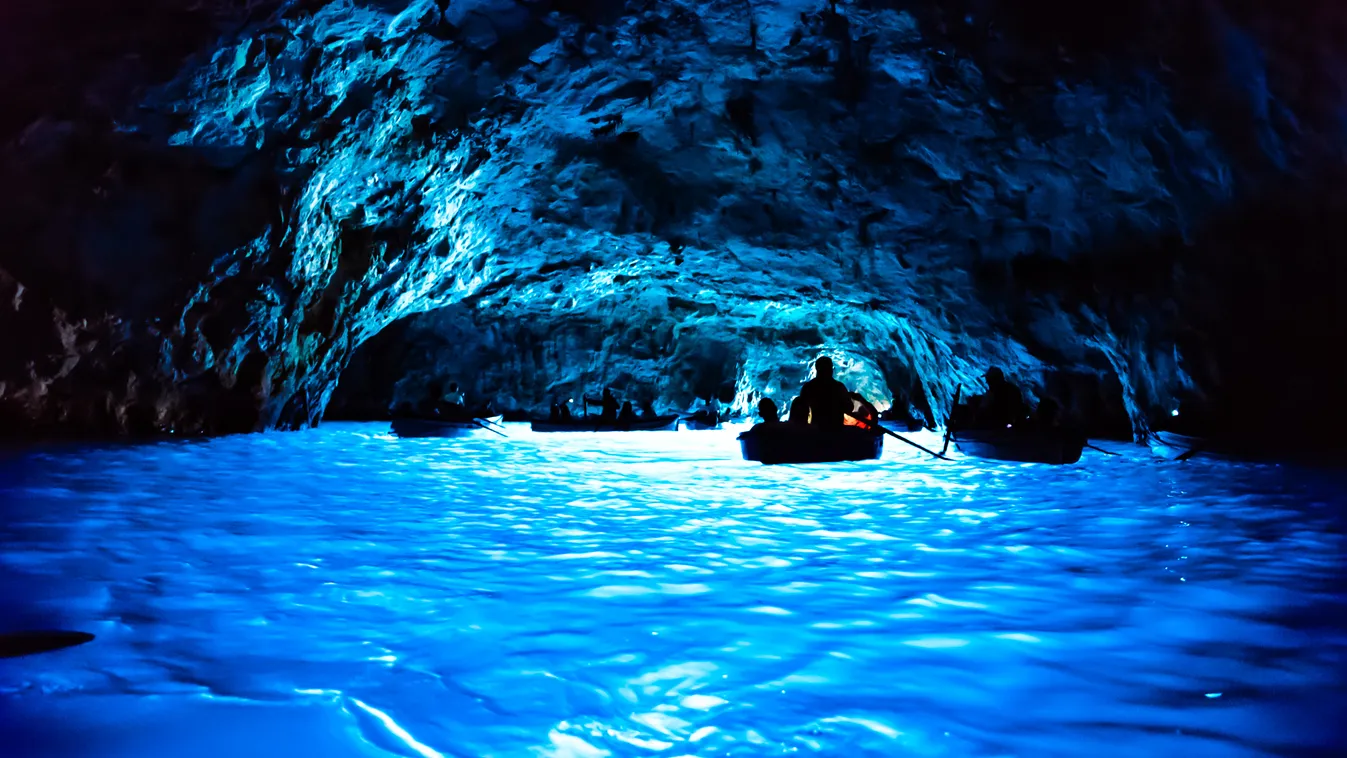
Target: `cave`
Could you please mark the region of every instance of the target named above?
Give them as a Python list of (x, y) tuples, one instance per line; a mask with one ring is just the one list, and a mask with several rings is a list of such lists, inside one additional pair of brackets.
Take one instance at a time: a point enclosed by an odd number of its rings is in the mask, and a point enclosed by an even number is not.
[(4, 211), (4, 344), (0, 407), (9, 435), (92, 437), (214, 434), (307, 427), (328, 418), (382, 418), (451, 373), (506, 413), (539, 414), (551, 400), (614, 383), (678, 411), (731, 384), (735, 414), (751, 416), (754, 398), (778, 393), (825, 351), (842, 361), (877, 402), (915, 408), (941, 425), (960, 385), (976, 390), (986, 369), (999, 365), (1035, 401), (1047, 392), (1092, 431), (1144, 435), (1182, 404), (1199, 433), (1247, 437), (1271, 426), (1325, 443), (1342, 420), (1335, 344), (1343, 342), (1341, 84), (1334, 47), (1341, 19), (1323, 3), (1290, 14), (1239, 3), (1122, 4), (1097, 19), (1064, 2), (1004, 3), (676, 4), (511, 2), (162, 3), (125, 12), (87, 1), (11, 10), (4, 172), (15, 192)]
[[(61, 529), (117, 522), (123, 536), (153, 517), (264, 549), (292, 550), (294, 566), (344, 566), (343, 553), (248, 541), (286, 521), (320, 545), (329, 539), (295, 487), (310, 476), (339, 510), (399, 489), (398, 476), (447, 492), (484, 485), (482, 512), (509, 521), (509, 495), (477, 470), (515, 478), (569, 490), (574, 513), (590, 513), (583, 487), (608, 488), (604, 466), (643, 466), (663, 504), (682, 502), (672, 482), (719, 509), (722, 496), (688, 466), (749, 456), (732, 435), (791, 407), (826, 357), (876, 442), (936, 467), (979, 457), (961, 419), (1006, 378), (1023, 407), (1075, 442), (1070, 474), (990, 467), (969, 485), (1008, 494), (955, 507), (958, 475), (894, 474), (949, 532), (989, 523), (1000, 502), (1031, 503), (1036, 486), (1067, 503), (1113, 486), (1140, 509), (1173, 497), (1180, 521), (1227, 537), (1183, 496), (1216, 509), (1309, 488), (1282, 506), (1319, 530), (1312, 538), (1267, 512), (1230, 511), (1233, 538), (1305, 547), (1305, 586), (1341, 578), (1315, 560), (1341, 547), (1344, 361), (1347, 305), (1347, 10), (1325, 0), (1277, 6), (1241, 0), (522, 0), (53, 0), (0, 7), (4, 108), (0, 120), (0, 400), (5, 543), (38, 556), (33, 530), (49, 511)], [(310, 699), (336, 698), (341, 722), (392, 754), (625, 754), (644, 744), (726, 751), (792, 747), (839, 754), (892, 754), (899, 729), (874, 713), (842, 710), (792, 737), (695, 719), (732, 701), (701, 687), (717, 664), (683, 663), (648, 646), (630, 654), (652, 663), (640, 685), (560, 692), (514, 680), (470, 686), (435, 668), (444, 708), (484, 709), (519, 727), (528, 720), (502, 703), (518, 696), (549, 717), (580, 705), (528, 745), (501, 731), (421, 743), (338, 675), (296, 681)], [(608, 459), (600, 441), (538, 442), (527, 454), (494, 448), (573, 413), (588, 421), (603, 392), (680, 427), (712, 409), (711, 436), (622, 436)], [(811, 491), (859, 520), (836, 523), (810, 511), (805, 474), (754, 473), (754, 488), (795, 487), (788, 509), (820, 539), (874, 540), (860, 470), (838, 465), (839, 494)], [(89, 619), (30, 593), (34, 568), (19, 558), (0, 573), (12, 616), (28, 626)], [(465, 448), (398, 447), (397, 421), (439, 415), (449, 395), (471, 434)], [(184, 689), (269, 701), (280, 692), (260, 675), (227, 676), (178, 660)], [(616, 727), (593, 714), (679, 680), (684, 700)], [(712, 540), (657, 585), (697, 595), (725, 543)], [(161, 509), (122, 511), (98, 498), (99, 488), (204, 505), (200, 523)], [(156, 548), (120, 543), (153, 584), (174, 582), (149, 554), (188, 554), (190, 538), (153, 532)], [(955, 755), (1061, 751), (1063, 746), (978, 737), (953, 725)], [(1203, 739), (1242, 739), (1253, 754), (1337, 744), (1328, 727), (1307, 730), (1300, 746), (1220, 727)], [(182, 601), (269, 582), (263, 567), (244, 575), (207, 572)], [(1058, 544), (1048, 573), (1088, 583), (1108, 552), (1075, 561)], [(82, 653), (156, 615), (149, 600), (108, 620)], [(553, 524), (576, 557), (619, 554), (565, 531), (609, 527)], [(928, 653), (970, 638), (955, 624), (910, 639)], [(228, 515), (230, 498), (172, 469), (236, 482), (240, 521)], [(1342, 605), (1320, 594), (1287, 611), (1342, 620)], [(470, 531), (472, 504), (446, 529), (513, 549), (510, 539)], [(743, 606), (789, 617), (766, 584)], [(589, 597), (643, 597), (631, 581), (597, 585)], [(38, 755), (57, 754), (51, 736), (13, 726)], [(922, 609), (975, 607), (894, 588)], [(525, 612), (565, 614), (566, 605), (515, 600)], [(794, 685), (827, 680), (827, 665), (808, 664)], [(381, 582), (353, 563), (339, 585)], [(715, 478), (735, 502), (770, 501)], [(72, 532), (63, 566), (91, 549)], [(80, 583), (53, 569), (53, 598)], [(293, 505), (254, 523), (270, 498)], [(636, 507), (607, 489), (592, 501)], [(1202, 750), (1176, 737), (1155, 750)], [(937, 537), (899, 536), (937, 551)], [(1008, 697), (1034, 688), (988, 684)], [(285, 622), (254, 608), (257, 625)], [(638, 561), (602, 570), (647, 572)], [(201, 716), (206, 733), (229, 718)], [(177, 736), (152, 749), (199, 743)]]

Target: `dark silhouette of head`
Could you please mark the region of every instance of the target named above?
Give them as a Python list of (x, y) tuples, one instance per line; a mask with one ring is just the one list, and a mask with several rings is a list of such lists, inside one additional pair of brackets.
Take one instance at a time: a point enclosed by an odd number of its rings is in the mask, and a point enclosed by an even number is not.
[(791, 404), (790, 409), (789, 422), (797, 424), (809, 424), (809, 419), (810, 409), (807, 401), (802, 397), (797, 397)]
[(833, 378), (834, 366), (832, 359), (826, 356), (817, 359), (814, 363), (816, 375), (821, 378)]
[(779, 422), (779, 409), (775, 402), (769, 398), (762, 398), (758, 403), (757, 407), (758, 413), (764, 422), (769, 423), (775, 423)]
[(999, 367), (992, 367), (987, 372), (985, 378), (989, 388), (1002, 386), (1007, 383), (1004, 373)]
[(455, 382), (451, 382), (448, 389), (451, 393), (459, 391), (459, 385)]

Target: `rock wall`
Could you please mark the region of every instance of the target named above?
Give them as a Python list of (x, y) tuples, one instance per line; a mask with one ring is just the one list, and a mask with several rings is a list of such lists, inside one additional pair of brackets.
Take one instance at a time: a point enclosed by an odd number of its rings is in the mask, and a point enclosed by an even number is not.
[[(82, 433), (219, 432), (308, 425), (322, 416), (357, 347), (369, 341), (341, 390), (340, 413), (374, 412), (415, 396), (437, 377), (469, 377), (477, 392), (525, 409), (606, 381), (681, 407), (706, 391), (732, 392), (742, 410), (759, 394), (784, 394), (820, 351), (841, 357), (860, 389), (941, 419), (959, 383), (972, 387), (988, 365), (1000, 365), (1036, 393), (1073, 391), (1073, 406), (1141, 429), (1184, 397), (1242, 407), (1251, 398), (1294, 394), (1223, 330), (1225, 315), (1273, 272), (1316, 277), (1309, 339), (1342, 327), (1320, 234), (1287, 249), (1247, 244), (1239, 222), (1269, 194), (1320, 200), (1342, 161), (1341, 12), (1326, 2), (1273, 14), (1241, 2), (1104, 4), (1105, 24), (1064, 3), (779, 0), (649, 1), (395, 0), (138, 4), (136, 13), (107, 13), (115, 5), (60, 0), (40, 10), (9, 10), (5, 33), (18, 45), (5, 64), (60, 87), (16, 89), (3, 127), (0, 178), (16, 191), (1, 210), (0, 415), (11, 430)], [(62, 12), (106, 13), (99, 41), (63, 39)], [(1302, 206), (1258, 220), (1273, 235), (1280, 219), (1334, 217)], [(1305, 365), (1317, 388), (1333, 369)], [(1221, 256), (1239, 244), (1238, 266)]]

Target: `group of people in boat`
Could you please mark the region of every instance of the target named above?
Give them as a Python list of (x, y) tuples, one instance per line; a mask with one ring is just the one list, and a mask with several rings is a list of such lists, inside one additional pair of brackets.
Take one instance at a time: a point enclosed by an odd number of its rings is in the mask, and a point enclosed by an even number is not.
[[(653, 402), (649, 400), (643, 401), (640, 406), (640, 416), (637, 409), (629, 399), (620, 403), (610, 387), (604, 389), (598, 401), (592, 400), (587, 396), (583, 398), (586, 416), (590, 405), (598, 406), (601, 410), (597, 420), (600, 424), (618, 424), (629, 423), (642, 419), (652, 419), (658, 415), (653, 407)], [(554, 423), (565, 423), (575, 420), (570, 408), (570, 400), (563, 402), (554, 400), (551, 405), (548, 421)]]
[(967, 429), (1014, 429), (1022, 431), (1057, 429), (1060, 424), (1058, 403), (1050, 398), (1044, 398), (1032, 409), (1025, 401), (1019, 388), (1009, 381), (999, 367), (992, 367), (985, 375), (987, 391), (954, 408), (951, 427)]
[(851, 391), (834, 376), (834, 364), (831, 358), (825, 356), (817, 359), (814, 364), (815, 376), (803, 385), (798, 396), (791, 402), (787, 419), (781, 420), (779, 407), (771, 398), (764, 398), (759, 401), (757, 409), (763, 425), (767, 428), (783, 424), (799, 427), (835, 429), (848, 425), (871, 429), (878, 424), (879, 414), (874, 406), (857, 393)]
[[(873, 405), (835, 378), (833, 361), (825, 356), (815, 361), (815, 376), (803, 385), (799, 394), (790, 405), (788, 418), (783, 419), (777, 404), (771, 398), (764, 398), (758, 402), (758, 414), (767, 428), (782, 424), (820, 428), (836, 428), (846, 425), (873, 430), (878, 424), (880, 415)], [(962, 429), (1014, 429), (1018, 431), (1044, 431), (1060, 428), (1060, 410), (1057, 402), (1050, 398), (1043, 398), (1033, 409), (1025, 401), (1020, 389), (1008, 380), (1000, 368), (992, 367), (985, 376), (988, 391), (956, 406), (950, 425)]]
[(488, 416), (493, 415), (488, 403), (475, 407), (470, 407), (465, 392), (457, 382), (450, 382), (446, 387), (440, 382), (434, 382), (430, 386), (425, 400), (418, 404), (404, 403), (391, 410), (394, 418), (421, 418), (443, 420), (461, 420), (479, 416)]
[[(814, 376), (802, 385), (798, 396), (790, 403), (788, 416), (783, 419), (778, 405), (770, 398), (760, 399), (757, 408), (758, 414), (766, 427), (783, 424), (831, 429), (849, 425), (871, 430), (879, 424), (880, 414), (873, 405), (836, 378), (832, 359), (824, 355), (814, 362)], [(1045, 398), (1033, 409), (1026, 403), (1020, 390), (1008, 380), (1001, 368), (993, 367), (984, 375), (988, 391), (956, 406), (950, 424), (957, 429), (992, 429), (1045, 430), (1059, 427), (1059, 405), (1050, 398)], [(612, 388), (603, 389), (600, 399), (583, 398), (586, 419), (604, 424), (620, 424), (659, 417), (650, 399), (641, 401), (639, 409), (629, 400), (620, 403)], [(476, 415), (489, 415), (489, 409), (469, 407), (465, 393), (457, 382), (450, 382), (445, 389), (439, 384), (432, 385), (427, 404), (416, 411), (416, 415), (447, 419), (467, 418)], [(710, 397), (692, 418), (707, 426), (716, 426), (724, 418), (716, 397)], [(575, 420), (568, 401), (553, 400), (548, 421), (563, 424)], [(587, 414), (591, 404), (601, 409), (596, 419)], [(410, 415), (412, 409), (406, 408), (402, 415)]]

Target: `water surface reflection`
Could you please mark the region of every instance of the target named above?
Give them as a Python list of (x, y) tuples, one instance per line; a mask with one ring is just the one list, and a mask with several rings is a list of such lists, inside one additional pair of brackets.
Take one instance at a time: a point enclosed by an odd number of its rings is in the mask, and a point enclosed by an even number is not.
[(510, 439), (396, 440), (375, 425), (338, 425), (311, 432), (103, 449), (56, 448), (7, 461), (3, 476), (3, 626), (60, 625), (98, 633), (95, 643), (57, 654), (0, 662), (0, 701), (8, 741), (23, 755), (475, 756), (728, 755), (1258, 755), (1303, 753), (1334, 748), (1344, 704), (1343, 477), (1333, 473), (1204, 461), (1182, 464), (1089, 456), (1075, 467), (934, 462), (896, 449), (882, 462), (816, 467), (767, 467), (739, 462), (732, 432), (536, 436), (514, 427)]

